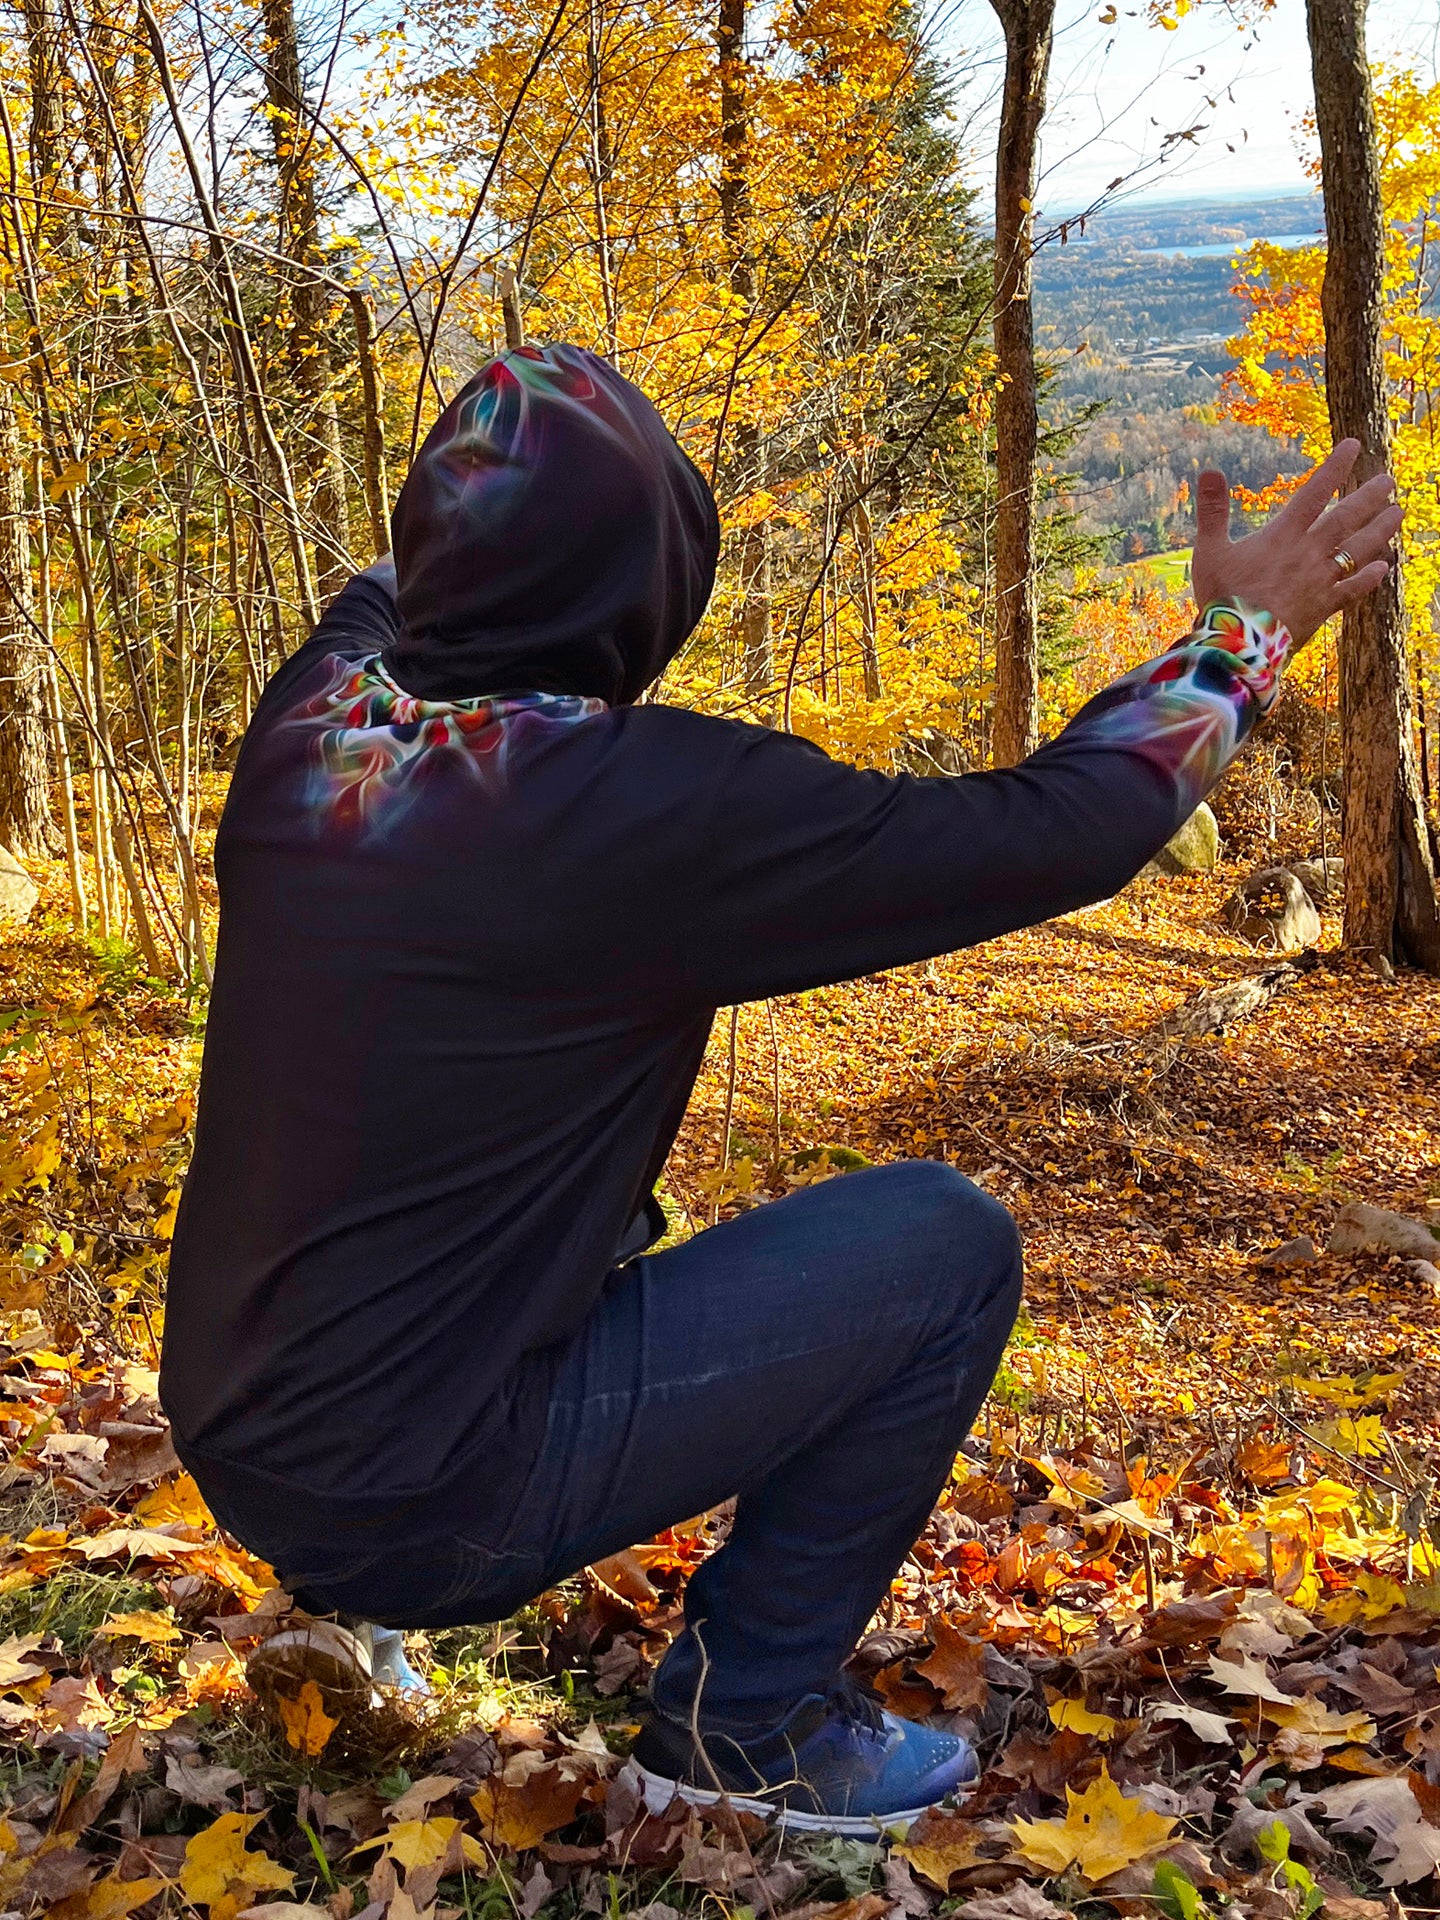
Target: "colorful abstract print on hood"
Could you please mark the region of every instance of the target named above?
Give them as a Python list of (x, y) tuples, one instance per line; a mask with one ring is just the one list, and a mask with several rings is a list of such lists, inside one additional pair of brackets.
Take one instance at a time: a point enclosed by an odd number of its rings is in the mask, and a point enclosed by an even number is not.
[(1083, 730), (1088, 738), (1143, 755), (1174, 781), (1185, 818), (1203, 800), (1256, 725), (1278, 699), (1284, 665), (1292, 644), (1289, 631), (1269, 614), (1225, 604), (1207, 606), (1195, 629), (1167, 652), (1122, 676), (1087, 703), (1066, 731)]
[(606, 703), (596, 698), (535, 693), (442, 702), (425, 701), (405, 692), (389, 676), (378, 653), (360, 660), (331, 654), (324, 662), (329, 677), (324, 689), (297, 709), (289, 724), (312, 734), (306, 804), (318, 827), (371, 834), (390, 829), (410, 811), (422, 792), (426, 772), (443, 756), (496, 796), (504, 789), (508, 748), (516, 727), (528, 719), (567, 725), (606, 711)]

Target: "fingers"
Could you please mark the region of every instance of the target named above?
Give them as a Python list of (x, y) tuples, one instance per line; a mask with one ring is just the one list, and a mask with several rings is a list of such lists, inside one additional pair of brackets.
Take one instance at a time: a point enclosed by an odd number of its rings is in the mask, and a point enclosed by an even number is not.
[(1229, 536), (1230, 512), (1230, 497), (1227, 479), (1223, 472), (1213, 469), (1206, 469), (1199, 474), (1197, 482), (1197, 542), (1226, 541)]
[(1342, 486), (1352, 470), (1361, 450), (1360, 442), (1354, 438), (1341, 441), (1298, 489), (1272, 524), (1309, 528), (1319, 517), (1335, 492)]
[(1339, 584), (1334, 592), (1335, 611), (1342, 611), (1363, 599), (1382, 584), (1390, 572), (1389, 563), (1383, 560), (1372, 562), (1361, 568), (1352, 576)]
[(1391, 506), (1394, 493), (1394, 479), (1389, 473), (1379, 473), (1340, 501), (1316, 521), (1312, 531), (1325, 542), (1330, 551), (1343, 544), (1359, 559), (1356, 538), (1393, 512), (1395, 527), (1399, 525), (1403, 515), (1399, 509)]
[[(1327, 542), (1327, 550), (1332, 554), (1341, 546), (1360, 567), (1377, 559), (1391, 560), (1393, 556), (1393, 539), (1403, 522), (1403, 510), (1398, 507), (1388, 507), (1331, 544)], [(1327, 530), (1327, 521), (1334, 516), (1328, 516), (1321, 524), (1321, 531)]]

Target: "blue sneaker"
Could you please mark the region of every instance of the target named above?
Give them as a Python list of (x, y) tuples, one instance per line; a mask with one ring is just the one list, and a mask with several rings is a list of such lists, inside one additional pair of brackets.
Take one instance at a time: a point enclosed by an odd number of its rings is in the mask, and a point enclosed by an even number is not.
[(433, 1691), (428, 1681), (414, 1670), (407, 1658), (402, 1634), (399, 1630), (385, 1628), (375, 1623), (363, 1622), (354, 1631), (368, 1653), (372, 1679), (381, 1686), (392, 1688), (409, 1697), (430, 1697)]
[(980, 1768), (966, 1740), (895, 1717), (863, 1690), (847, 1681), (827, 1695), (807, 1695), (774, 1730), (749, 1738), (707, 1733), (698, 1745), (688, 1725), (652, 1707), (633, 1750), (630, 1764), (649, 1811), (662, 1814), (676, 1796), (691, 1804), (708, 1805), (725, 1798), (734, 1808), (775, 1819), (781, 1828), (875, 1840), (888, 1828), (903, 1826), (977, 1780)]

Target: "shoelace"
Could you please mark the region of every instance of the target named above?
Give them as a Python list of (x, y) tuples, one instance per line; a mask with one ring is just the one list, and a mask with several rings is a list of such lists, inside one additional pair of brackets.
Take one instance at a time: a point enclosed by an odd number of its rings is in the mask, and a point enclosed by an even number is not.
[(848, 1677), (843, 1677), (827, 1693), (827, 1702), (842, 1721), (872, 1734), (884, 1735), (883, 1706), (878, 1696), (860, 1683)]

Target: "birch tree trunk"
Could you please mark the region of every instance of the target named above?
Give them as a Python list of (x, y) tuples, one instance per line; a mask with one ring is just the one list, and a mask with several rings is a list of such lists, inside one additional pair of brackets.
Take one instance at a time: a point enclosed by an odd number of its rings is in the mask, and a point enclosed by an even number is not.
[[(1423, 809), (1415, 745), (1402, 587), (1398, 569), (1380, 589), (1343, 615), (1339, 654), (1344, 773), (1345, 942), (1369, 954), (1382, 972), (1397, 958), (1440, 973), (1440, 926), (1431, 843)], [(1323, 176), (1328, 253), (1322, 290), (1329, 417), (1334, 437), (1356, 437), (1363, 447), (1351, 483), (1357, 485), (1390, 463), (1391, 433), (1384, 360), (1384, 225), (1375, 116), (1365, 40), (1366, 0), (1306, 0)]]
[(995, 412), (997, 495), (994, 540), (995, 591), (997, 619), (992, 759), (997, 767), (1017, 763), (1038, 745), (1038, 669), (1033, 540), (1038, 422), (1032, 298), (1033, 201), (1053, 35), (1055, 0), (990, 0), (1006, 34), (1006, 63), (996, 174), (993, 334), (1000, 383)]

